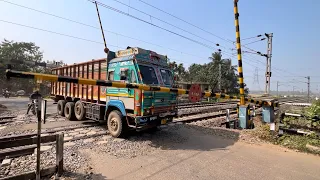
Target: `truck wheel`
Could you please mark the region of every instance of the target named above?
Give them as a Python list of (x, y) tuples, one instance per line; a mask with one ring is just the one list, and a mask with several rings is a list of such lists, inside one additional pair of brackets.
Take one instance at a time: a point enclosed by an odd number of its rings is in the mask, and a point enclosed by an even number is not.
[(77, 101), (75, 104), (74, 109), (75, 115), (78, 120), (84, 120), (85, 118), (85, 109), (84, 105), (81, 101)]
[(74, 120), (75, 116), (74, 111), (74, 106), (75, 106), (74, 102), (68, 102), (65, 104), (64, 113), (65, 117), (69, 120)]
[(57, 114), (63, 116), (64, 114), (64, 110), (66, 102), (65, 100), (59, 100), (57, 104)]
[(113, 110), (115, 111), (110, 112), (109, 117), (108, 115), (107, 125), (109, 133), (114, 137), (123, 137), (125, 133), (124, 130), (125, 130), (123, 121), (123, 117), (121, 113), (117, 110)]

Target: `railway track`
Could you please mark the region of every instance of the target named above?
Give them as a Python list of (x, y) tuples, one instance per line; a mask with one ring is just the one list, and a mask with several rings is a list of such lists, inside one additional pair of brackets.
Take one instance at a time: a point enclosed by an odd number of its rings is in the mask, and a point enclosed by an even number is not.
[(193, 103), (188, 103), (178, 104), (178, 109), (188, 108), (201, 107), (215, 106), (220, 105), (233, 104), (237, 104), (237, 101), (227, 101), (225, 102), (209, 102)]
[(308, 103), (308, 102), (307, 98), (279, 98), (279, 103), (280, 105), (284, 105), (285, 103), (285, 105), (300, 106), (311, 106), (311, 103)]
[(195, 108), (191, 108), (179, 109), (178, 112), (178, 117), (181, 117), (195, 115), (204, 113), (208, 113), (218, 111), (227, 110), (225, 109), (235, 110), (237, 106), (236, 104), (224, 104), (224, 105), (206, 106), (207, 107)]

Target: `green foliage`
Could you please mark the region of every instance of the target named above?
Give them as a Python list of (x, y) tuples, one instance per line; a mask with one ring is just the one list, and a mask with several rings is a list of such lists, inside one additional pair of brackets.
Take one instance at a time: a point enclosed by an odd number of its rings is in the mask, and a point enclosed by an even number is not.
[(316, 100), (318, 101), (314, 101), (310, 107), (306, 108), (305, 113), (305, 115), (309, 117), (320, 116), (320, 100)]
[[(193, 82), (208, 82), (211, 90), (218, 91), (219, 77), (219, 66), (221, 69), (221, 89), (230, 94), (239, 95), (239, 87), (237, 75), (237, 66), (233, 66), (230, 59), (222, 59), (222, 54), (219, 52), (214, 52), (209, 58), (211, 62), (203, 64), (198, 64), (194, 63), (186, 70), (183, 66), (183, 64), (179, 64), (179, 65), (174, 62), (170, 63), (176, 76), (178, 81)], [(248, 88), (245, 88), (245, 92), (248, 93), (249, 92)]]
[[(42, 67), (35, 66), (35, 62), (41, 62), (44, 54), (40, 51), (40, 47), (36, 46), (33, 42), (15, 42), (4, 39), (0, 44), (0, 90), (7, 87), (10, 91), (15, 92), (19, 90), (24, 90), (27, 94), (31, 93), (35, 85), (34, 80), (22, 79), (12, 79), (11, 81), (7, 81), (5, 77), (5, 70), (7, 64), (11, 64), (15, 70), (23, 71), (40, 72), (44, 72), (48, 71)], [(48, 89), (47, 84), (43, 84), (42, 87)]]
[(310, 135), (303, 135), (305, 136), (297, 135), (284, 135), (278, 138), (275, 144), (278, 144), (287, 147), (291, 149), (296, 149), (305, 152), (320, 154), (320, 152), (318, 151), (313, 150), (309, 148), (308, 149), (308, 144), (313, 146), (320, 147), (320, 141), (319, 137), (313, 137), (316, 135), (312, 134)]

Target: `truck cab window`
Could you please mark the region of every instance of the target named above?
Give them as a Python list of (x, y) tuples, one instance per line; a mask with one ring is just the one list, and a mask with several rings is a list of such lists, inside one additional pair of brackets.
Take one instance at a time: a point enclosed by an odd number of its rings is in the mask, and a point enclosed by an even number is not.
[(114, 80), (114, 71), (110, 71), (109, 74), (109, 75), (108, 79), (112, 81)]
[(128, 70), (127, 69), (125, 70), (121, 70), (120, 75), (120, 80), (124, 81), (128, 81)]
[(163, 69), (160, 70), (160, 71), (163, 82), (165, 85), (172, 85), (172, 76), (171, 71)]
[(159, 85), (158, 80), (156, 76), (155, 71), (153, 67), (143, 65), (139, 65), (139, 67), (142, 78), (143, 83), (151, 85), (154, 84)]
[(131, 83), (137, 83), (136, 79), (135, 72), (134, 70), (131, 70)]

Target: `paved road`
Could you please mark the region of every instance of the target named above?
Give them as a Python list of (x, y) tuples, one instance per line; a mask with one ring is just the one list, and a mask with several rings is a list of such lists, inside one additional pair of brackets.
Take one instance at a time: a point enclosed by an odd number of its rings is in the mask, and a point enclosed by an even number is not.
[[(29, 99), (25, 97), (12, 97), (8, 98), (0, 97), (0, 104), (5, 105), (9, 110), (24, 111), (26, 112), (27, 110), (27, 105), (29, 101)], [(53, 100), (49, 99), (46, 100), (48, 100), (47, 105), (47, 113), (50, 114), (56, 113), (56, 106), (57, 105), (53, 104)]]
[(286, 150), (277, 146), (269, 145), (251, 145), (231, 140), (225, 140), (213, 135), (207, 135), (189, 130), (185, 130), (178, 133), (183, 135), (189, 140), (167, 146), (164, 141), (160, 146), (166, 146), (166, 148), (154, 151), (144, 156), (138, 156), (134, 158), (118, 158), (114, 156), (103, 153), (99, 154), (93, 153), (89, 150), (84, 152), (90, 158), (94, 173), (108, 179), (128, 179), (133, 180), (150, 179), (154, 180), (171, 179), (179, 180), (192, 179), (206, 179), (211, 180), (215, 179), (222, 180), (269, 180), (273, 179), (282, 180), (286, 179), (297, 180), (313, 180), (320, 179), (320, 157)]

